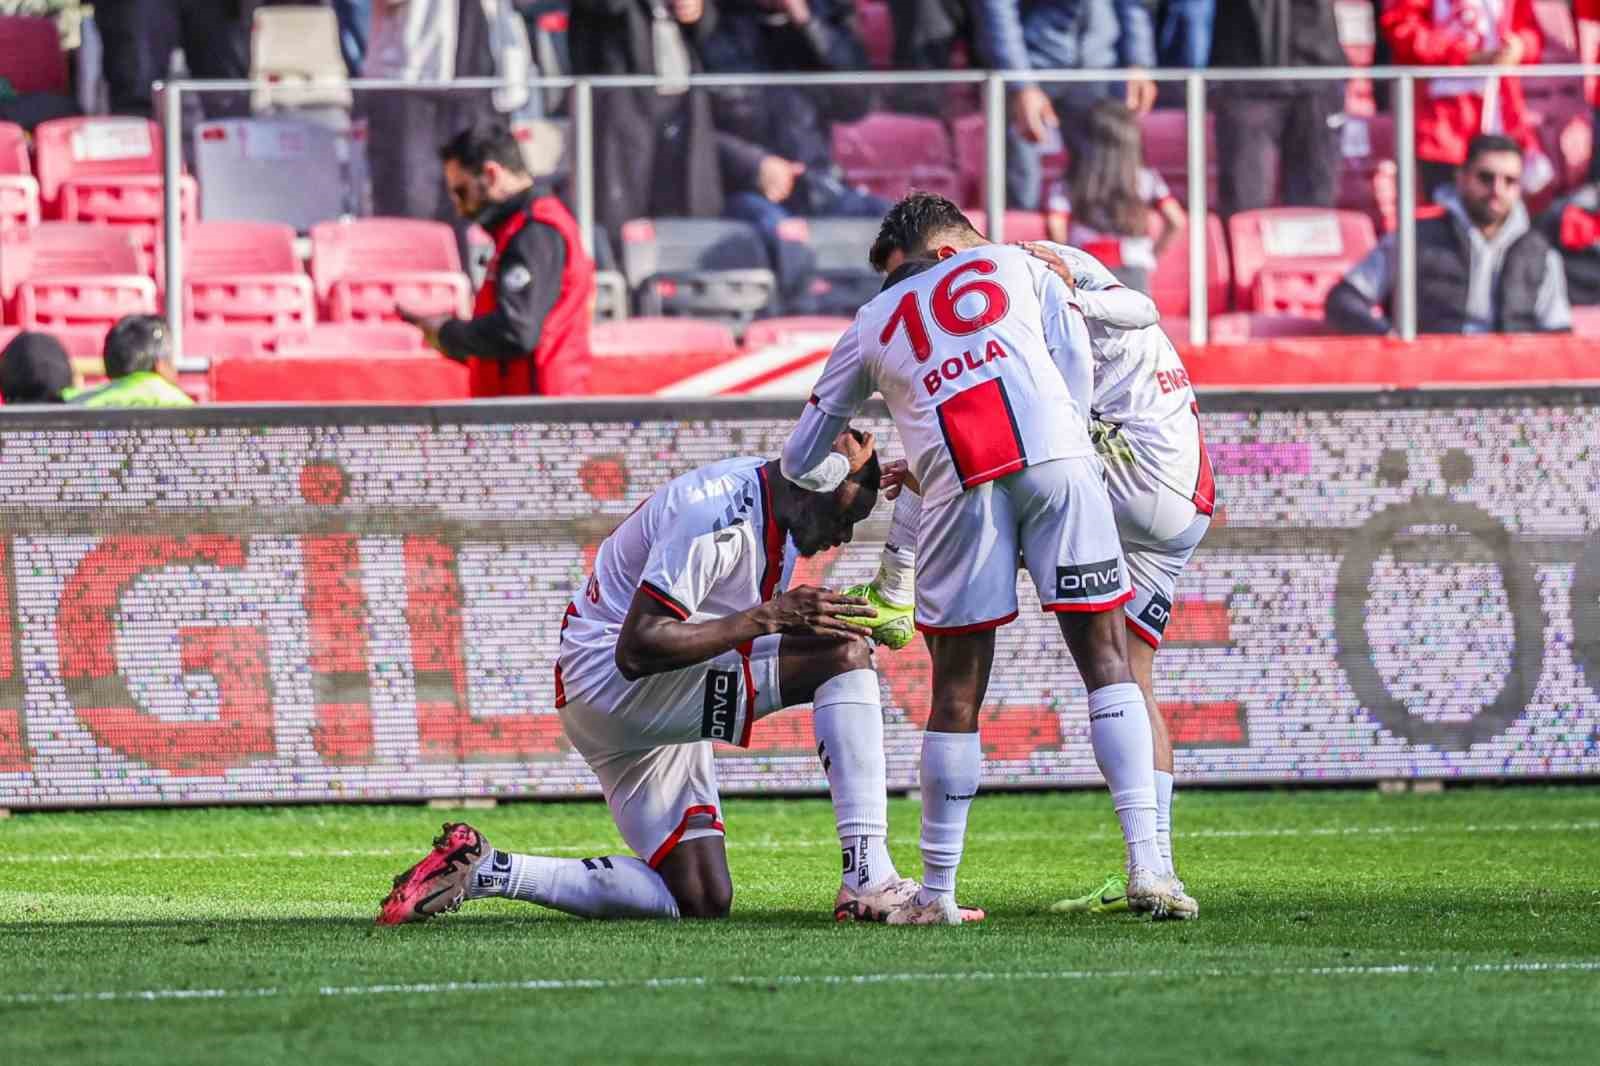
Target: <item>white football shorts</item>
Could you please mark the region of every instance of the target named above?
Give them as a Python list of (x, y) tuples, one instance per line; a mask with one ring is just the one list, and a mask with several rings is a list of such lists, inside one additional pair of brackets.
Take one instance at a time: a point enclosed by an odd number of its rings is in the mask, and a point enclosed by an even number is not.
[(778, 635), (758, 637), (746, 652), (730, 651), (708, 662), (630, 682), (596, 652), (560, 657), (568, 699), (559, 711), (567, 737), (596, 774), (618, 830), (632, 851), (655, 868), (680, 842), (724, 833), (714, 766), (712, 741), (748, 746), (754, 721), (780, 708)]
[(1016, 571), (1019, 555), (1030, 574), (1044, 610), (1052, 612), (1096, 612), (1122, 606), (1132, 595), (1100, 458), (1091, 456), (1049, 461), (974, 487), (921, 513), (917, 553), (916, 626), (923, 634), (952, 635), (995, 628), (1014, 620), (1018, 611)]
[(1105, 460), (1107, 486), (1135, 594), (1124, 606), (1130, 631), (1152, 647), (1159, 647), (1170, 618), (1178, 578), (1209, 529), (1211, 517), (1198, 511), (1195, 503), (1157, 478), (1146, 463), (1109, 455)]

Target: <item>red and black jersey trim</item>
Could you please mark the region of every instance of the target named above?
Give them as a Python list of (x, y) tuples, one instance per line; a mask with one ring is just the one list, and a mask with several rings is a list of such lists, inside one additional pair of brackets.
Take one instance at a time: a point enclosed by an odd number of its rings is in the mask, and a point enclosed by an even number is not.
[(772, 502), (771, 488), (767, 468), (763, 466), (757, 470), (760, 490), (764, 537), (765, 565), (760, 584), (760, 597), (763, 603), (772, 598), (782, 574), (784, 545), (788, 537), (788, 530), (780, 525)]
[(969, 489), (1023, 469), (1028, 463), (1019, 424), (1002, 379), (994, 378), (958, 393), (938, 407), (937, 412), (941, 433), (963, 488)]
[(1199, 457), (1199, 468), (1195, 487), (1191, 500), (1199, 513), (1208, 516), (1214, 514), (1216, 494), (1214, 471), (1199, 424), (1199, 408), (1197, 402), (1191, 402), (1191, 410), (1196, 418), (1196, 429)]
[[(559, 709), (565, 706), (567, 702), (564, 684), (564, 678), (558, 651), (558, 655), (554, 670), (554, 707)], [(558, 635), (558, 641), (567, 628), (571, 618), (580, 616), (575, 603), (569, 602), (563, 616)]]
[(681, 620), (687, 620), (692, 612), (680, 602), (669, 594), (658, 587), (647, 581), (641, 581), (639, 589), (647, 595), (664, 605)]

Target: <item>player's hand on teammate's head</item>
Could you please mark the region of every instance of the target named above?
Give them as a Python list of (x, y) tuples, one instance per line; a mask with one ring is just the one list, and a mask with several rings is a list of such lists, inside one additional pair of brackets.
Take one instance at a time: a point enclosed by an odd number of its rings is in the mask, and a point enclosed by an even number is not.
[(867, 639), (871, 629), (849, 620), (853, 618), (872, 618), (877, 613), (865, 598), (848, 596), (815, 586), (800, 586), (787, 591), (757, 608), (769, 632)]
[(1018, 246), (1043, 263), (1058, 277), (1070, 287), (1075, 287), (1075, 281), (1069, 266), (1054, 250), (1035, 242), (1017, 242)]
[(903, 488), (921, 496), (920, 484), (914, 473), (912, 473), (906, 460), (900, 459), (885, 464), (882, 471), (880, 486), (885, 498), (891, 501), (897, 499)]
[(868, 431), (858, 440), (853, 431), (846, 429), (835, 438), (832, 450), (844, 455), (850, 464), (850, 474), (856, 473), (864, 467), (875, 452), (875, 436)]

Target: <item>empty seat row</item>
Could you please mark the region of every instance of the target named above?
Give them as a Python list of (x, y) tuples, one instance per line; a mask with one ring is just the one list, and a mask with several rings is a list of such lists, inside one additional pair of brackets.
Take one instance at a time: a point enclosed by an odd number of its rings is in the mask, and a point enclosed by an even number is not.
[[(396, 322), (398, 304), (423, 315), (468, 313), (471, 287), (461, 269), (453, 231), (441, 223), (402, 219), (367, 219), (320, 223), (312, 228), (310, 274), (303, 273), (295, 251), (295, 234), (288, 226), (271, 223), (209, 222), (188, 226), (184, 242), (186, 319), (196, 322), (275, 326), (310, 325), (320, 317), (339, 322)], [(26, 325), (95, 323), (130, 313), (155, 312), (159, 304), (158, 279), (145, 272), (143, 258), (127, 231), (106, 225), (46, 222), (34, 227), (0, 229), (0, 320)]]

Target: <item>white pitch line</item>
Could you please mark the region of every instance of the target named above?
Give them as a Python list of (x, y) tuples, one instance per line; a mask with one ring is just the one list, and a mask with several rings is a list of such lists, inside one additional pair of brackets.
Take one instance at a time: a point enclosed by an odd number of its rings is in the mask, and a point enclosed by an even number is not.
[[(362, 849), (292, 849), (124, 852), (21, 854), (0, 855), (0, 865), (33, 864), (101, 864), (118, 862), (304, 860), (413, 857), (423, 853), (420, 846)], [(1175, 840), (1207, 840), (1301, 838), (1339, 838), (1420, 834), (1440, 835), (1587, 832), (1600, 831), (1600, 820), (1557, 823), (1314, 827), (1303, 828), (1194, 830), (1176, 834)], [(773, 850), (834, 846), (837, 842), (834, 837), (739, 838), (736, 832), (726, 841), (729, 850)], [(615, 853), (620, 845), (618, 840), (553, 844), (517, 840), (514, 846), (528, 854), (572, 853), (585, 856)], [(1007, 844), (1046, 840), (1059, 844), (1060, 833), (1042, 831), (1038, 833), (973, 833), (974, 843)], [(1076, 835), (1075, 839), (1090, 841), (1118, 837), (1109, 830), (1096, 830)]]
[(720, 977), (692, 976), (638, 979), (616, 978), (535, 979), (512, 981), (411, 983), (329, 986), (185, 989), (153, 989), (129, 991), (0, 994), (0, 1006), (31, 1006), (113, 1002), (145, 1002), (304, 997), (352, 997), (465, 993), (600, 991), (631, 990), (658, 991), (744, 986), (771, 987), (848, 987), (883, 984), (1029, 982), (1055, 981), (1191, 979), (1197, 977), (1220, 979), (1321, 978), (1398, 976), (1505, 975), (1600, 972), (1600, 960), (1468, 964), (1464, 965), (1392, 964), (1258, 969), (1180, 968), (1098, 970), (925, 972), (842, 975), (744, 975)]

